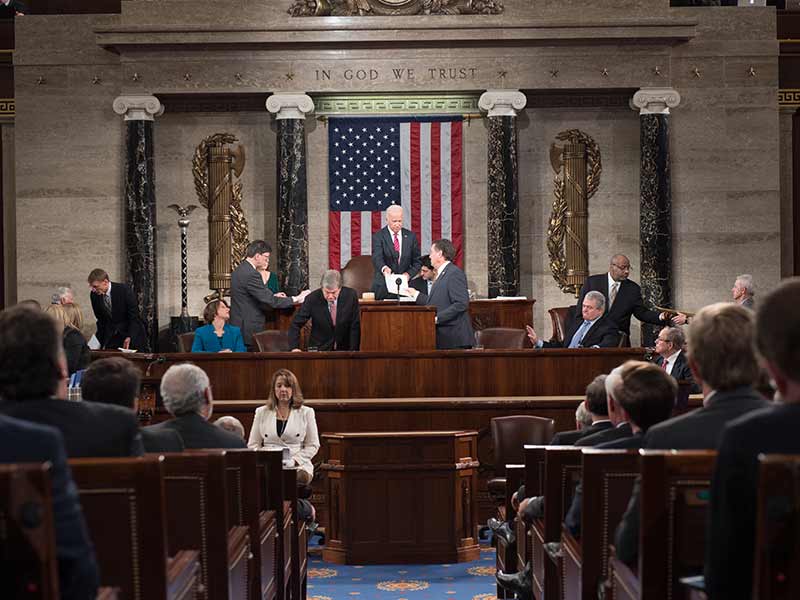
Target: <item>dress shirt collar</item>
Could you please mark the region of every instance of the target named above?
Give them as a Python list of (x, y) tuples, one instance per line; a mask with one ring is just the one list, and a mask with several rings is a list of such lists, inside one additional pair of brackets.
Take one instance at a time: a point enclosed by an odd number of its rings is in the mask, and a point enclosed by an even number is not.
[(671, 375), (678, 357), (682, 350), (678, 350), (667, 358), (663, 358), (664, 363), (666, 363), (666, 367), (661, 366), (666, 370), (667, 373)]
[(610, 273), (607, 273), (608, 285), (608, 301), (610, 302), (611, 291), (614, 284), (617, 284), (617, 295), (621, 288), (622, 281), (618, 282), (613, 279)]
[(445, 261), (444, 263), (437, 268), (437, 274), (436, 279), (438, 279), (441, 275), (445, 269), (450, 263), (450, 261)]

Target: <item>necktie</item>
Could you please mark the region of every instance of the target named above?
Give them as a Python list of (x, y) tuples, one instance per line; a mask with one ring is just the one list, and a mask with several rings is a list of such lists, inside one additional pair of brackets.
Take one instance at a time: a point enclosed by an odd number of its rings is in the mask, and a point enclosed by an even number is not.
[(581, 326), (576, 332), (572, 338), (568, 348), (576, 348), (580, 346), (582, 340), (592, 323), (585, 320)]
[(609, 308), (614, 303), (618, 290), (619, 284), (620, 283), (616, 282), (612, 285), (609, 295), (610, 296), (609, 303)]
[(661, 365), (664, 371), (667, 371), (668, 365), (668, 361), (667, 359), (663, 359), (662, 361), (662, 365)]
[(332, 322), (335, 327), (336, 324), (336, 303), (334, 302), (329, 302), (329, 309)]
[(109, 314), (113, 313), (112, 312), (112, 308), (111, 299), (109, 294), (104, 294), (103, 299), (104, 305)]
[(393, 238), (394, 250), (399, 253), (400, 251), (400, 246), (397, 233), (393, 233)]

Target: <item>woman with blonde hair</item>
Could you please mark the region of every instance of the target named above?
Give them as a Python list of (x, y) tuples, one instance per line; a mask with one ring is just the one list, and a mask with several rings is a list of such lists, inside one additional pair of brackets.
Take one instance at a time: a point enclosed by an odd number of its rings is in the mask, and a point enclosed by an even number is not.
[(313, 466), (311, 460), (316, 454), (320, 445), (317, 426), (313, 408), (303, 405), (303, 396), (296, 376), (288, 369), (280, 369), (273, 374), (267, 403), (256, 410), (253, 424), (248, 443), (248, 448), (279, 447), (288, 448), (291, 457), (298, 468), (298, 483), (308, 484), (313, 477)]
[(83, 324), (83, 316), (80, 307), (75, 304), (50, 304), (43, 310), (56, 320), (63, 328), (62, 335), (64, 350), (66, 356), (68, 369), (70, 375), (87, 367), (91, 361), (90, 349), (81, 331)]

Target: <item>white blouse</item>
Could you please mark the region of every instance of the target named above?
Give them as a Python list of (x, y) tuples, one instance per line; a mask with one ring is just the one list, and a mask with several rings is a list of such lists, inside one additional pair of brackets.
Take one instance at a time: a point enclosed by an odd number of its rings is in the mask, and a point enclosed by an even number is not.
[(318, 452), (320, 444), (314, 410), (310, 407), (304, 405), (291, 410), (283, 433), (279, 436), (277, 430), (277, 411), (268, 409), (265, 405), (256, 409), (253, 425), (250, 432), (248, 447), (252, 449), (258, 449), (264, 447), (284, 447), (289, 449), (290, 455), (299, 468), (313, 476), (313, 466), (311, 460)]

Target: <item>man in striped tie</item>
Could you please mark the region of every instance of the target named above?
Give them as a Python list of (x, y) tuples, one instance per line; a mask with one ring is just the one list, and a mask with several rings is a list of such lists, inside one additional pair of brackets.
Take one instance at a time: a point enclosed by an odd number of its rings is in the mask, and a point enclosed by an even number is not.
[(385, 281), (385, 275), (394, 273), (407, 275), (409, 280), (419, 272), (421, 264), (421, 255), (420, 248), (416, 235), (410, 230), (403, 227), (403, 208), (397, 204), (389, 206), (386, 211), (387, 226), (379, 230), (373, 235), (372, 246), (372, 260), (375, 270), (372, 290), (376, 295), (376, 299), (397, 298), (396, 294), (387, 289)]

